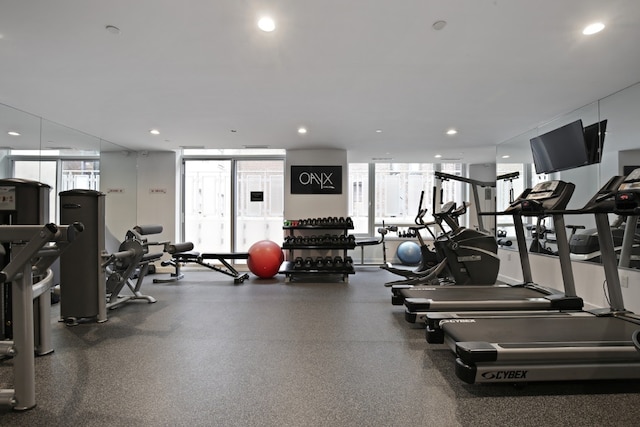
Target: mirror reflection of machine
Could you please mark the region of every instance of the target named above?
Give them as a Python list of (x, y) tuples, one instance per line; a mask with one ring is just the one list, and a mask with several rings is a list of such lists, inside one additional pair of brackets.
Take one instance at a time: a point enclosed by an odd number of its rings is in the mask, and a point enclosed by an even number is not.
[[(618, 217), (611, 226), (611, 231), (619, 267), (625, 267), (640, 268), (640, 234), (638, 230), (638, 218), (637, 205), (639, 196), (636, 192), (640, 187), (640, 169), (636, 169), (627, 175), (626, 179), (619, 189), (616, 198), (616, 202), (618, 206)], [(572, 253), (572, 259), (597, 262), (601, 262), (601, 256), (598, 238), (597, 230), (588, 230), (583, 233), (575, 234), (570, 241), (570, 245)]]
[[(601, 254), (597, 229), (594, 228), (575, 233), (571, 236), (570, 241), (571, 259), (578, 261), (601, 262)], [(628, 224), (628, 217), (619, 215), (611, 225), (611, 230), (616, 251), (619, 257), (623, 247), (624, 236), (626, 232)], [(636, 225), (633, 235), (633, 240), (629, 262), (625, 267), (640, 268), (640, 234)]]

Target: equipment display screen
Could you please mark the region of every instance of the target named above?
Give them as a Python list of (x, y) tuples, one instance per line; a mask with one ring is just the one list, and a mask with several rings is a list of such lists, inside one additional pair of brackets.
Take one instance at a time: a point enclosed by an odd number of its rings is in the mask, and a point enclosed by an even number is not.
[(550, 198), (554, 196), (555, 191), (559, 184), (559, 181), (553, 180), (538, 183), (527, 196), (526, 199), (531, 200), (538, 200)]
[(624, 182), (622, 183), (618, 189), (619, 191), (624, 190), (640, 189), (640, 168), (637, 168), (630, 173), (626, 178)]
[(14, 186), (0, 186), (0, 211), (12, 211), (16, 209), (16, 190)]
[(557, 181), (545, 181), (547, 182), (543, 182), (536, 184), (537, 185), (533, 188), (532, 192), (553, 191), (558, 186), (559, 182)]

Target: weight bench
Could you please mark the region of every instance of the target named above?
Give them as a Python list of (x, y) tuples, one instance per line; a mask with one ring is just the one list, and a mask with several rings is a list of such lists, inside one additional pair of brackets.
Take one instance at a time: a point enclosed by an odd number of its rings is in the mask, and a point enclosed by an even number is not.
[(385, 236), (390, 232), (397, 232), (398, 229), (397, 226), (385, 226), (383, 221), (383, 226), (377, 229), (378, 233), (380, 234), (380, 238), (368, 237), (357, 239), (355, 243), (356, 247), (360, 247), (361, 251), (361, 260), (360, 264), (364, 266), (364, 246), (373, 246), (381, 244), (383, 245), (383, 265), (388, 265), (386, 257), (386, 251)]
[[(188, 251), (186, 252), (173, 253), (172, 260), (161, 263), (163, 266), (170, 265), (176, 267), (176, 272), (172, 274), (172, 279), (163, 280), (166, 281), (173, 281), (181, 279), (183, 276), (180, 272), (180, 268), (181, 264), (194, 263), (229, 276), (234, 278), (234, 284), (241, 284), (250, 276), (246, 273), (242, 274), (235, 269), (227, 260), (245, 260), (249, 258), (249, 253), (205, 253), (201, 254), (196, 251)], [(214, 264), (206, 262), (205, 260), (218, 260), (223, 266), (218, 266)], [(154, 279), (154, 283), (158, 283), (163, 281), (162, 279)]]
[(194, 247), (192, 242), (182, 242), (184, 243), (166, 244), (163, 251), (172, 255), (171, 259), (167, 261), (161, 261), (161, 266), (174, 266), (175, 272), (171, 274), (169, 279), (153, 279), (153, 283), (167, 283), (176, 281), (181, 279), (185, 276), (181, 272), (181, 263), (176, 261), (176, 256), (185, 253), (189, 253)]
[(356, 239), (355, 245), (361, 249), (361, 260), (360, 265), (364, 265), (364, 247), (367, 246), (374, 246), (382, 243), (379, 239), (371, 237), (367, 237), (360, 239)]

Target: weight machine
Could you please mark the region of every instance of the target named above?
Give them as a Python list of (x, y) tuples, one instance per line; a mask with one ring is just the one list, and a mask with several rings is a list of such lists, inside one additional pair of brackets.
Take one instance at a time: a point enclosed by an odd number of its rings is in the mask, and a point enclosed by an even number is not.
[(49, 267), (84, 228), (80, 223), (67, 226), (58, 226), (54, 224), (40, 225), (0, 225), (0, 242), (11, 244), (11, 260), (0, 272), (0, 283), (11, 285), (13, 339), (0, 341), (0, 354), (13, 358), (14, 389), (0, 389), (0, 404), (7, 405), (18, 411), (28, 410), (36, 406), (35, 393), (35, 354), (41, 355), (50, 354), (53, 350), (51, 343), (51, 302), (50, 291), (53, 280), (53, 274)]

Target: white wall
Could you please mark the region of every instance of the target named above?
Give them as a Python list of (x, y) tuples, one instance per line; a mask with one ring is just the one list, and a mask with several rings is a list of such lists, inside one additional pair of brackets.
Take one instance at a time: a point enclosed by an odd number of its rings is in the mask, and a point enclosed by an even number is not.
[(175, 242), (179, 225), (177, 213), (181, 204), (178, 199), (179, 177), (179, 163), (175, 152), (155, 152), (143, 153), (115, 151), (101, 153), (100, 190), (105, 194), (106, 224), (111, 233), (120, 241), (125, 237), (126, 231), (137, 225), (160, 224), (164, 229), (162, 234), (150, 236), (152, 241), (167, 240)]
[(100, 191), (105, 193), (106, 227), (120, 241), (124, 239), (126, 231), (137, 225), (137, 179), (138, 175), (137, 164), (137, 154), (133, 152), (115, 151), (101, 153), (100, 164)]
[(622, 174), (625, 166), (640, 166), (640, 150), (623, 150), (618, 153), (619, 158), (618, 163), (619, 173)]
[(138, 155), (137, 167), (138, 171), (137, 188), (137, 219), (138, 225), (149, 224), (163, 225), (163, 232), (150, 238), (155, 241), (160, 240), (176, 241), (177, 230), (179, 230), (175, 207), (180, 205), (177, 182), (180, 174), (176, 168), (177, 164), (176, 158), (179, 156), (174, 152), (143, 152)]
[[(597, 263), (579, 262), (572, 262), (574, 279), (578, 296), (582, 297), (586, 304), (596, 307), (609, 307), (602, 287), (605, 280), (603, 266)], [(559, 261), (557, 257), (530, 254), (531, 268), (534, 282), (541, 285), (563, 290)], [(623, 287), (622, 291), (626, 309), (636, 312), (640, 312), (640, 270), (620, 269), (621, 282), (625, 277), (628, 282), (628, 287)], [(499, 249), (499, 255), (501, 262), (499, 279), (508, 283), (520, 283), (523, 278), (517, 251)]]
[[(348, 213), (348, 169), (347, 154), (346, 150), (328, 149), (316, 149), (312, 150), (287, 150), (285, 165), (284, 204), (284, 218), (292, 220), (310, 218), (335, 217), (346, 217)], [(333, 195), (329, 194), (316, 195), (298, 194), (291, 194), (291, 166), (342, 166), (342, 194)]]

